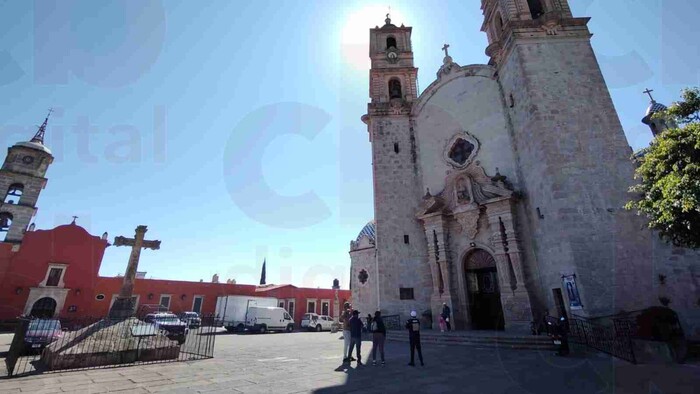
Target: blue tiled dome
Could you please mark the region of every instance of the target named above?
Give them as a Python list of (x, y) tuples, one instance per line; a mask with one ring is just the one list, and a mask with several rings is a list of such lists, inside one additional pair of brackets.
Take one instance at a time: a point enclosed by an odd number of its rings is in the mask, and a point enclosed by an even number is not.
[(667, 108), (666, 106), (662, 104), (655, 101), (652, 101), (647, 109), (645, 116), (648, 116), (658, 112), (666, 110)]
[(359, 241), (363, 236), (367, 236), (371, 241), (375, 241), (376, 239), (376, 233), (375, 222), (376, 221), (372, 220), (365, 225), (358, 235), (356, 239), (356, 242), (360, 242)]

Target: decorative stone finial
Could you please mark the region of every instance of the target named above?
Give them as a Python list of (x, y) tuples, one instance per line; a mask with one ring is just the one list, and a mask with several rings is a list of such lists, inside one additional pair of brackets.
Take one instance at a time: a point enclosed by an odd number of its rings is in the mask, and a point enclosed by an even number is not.
[(454, 71), (458, 69), (460, 66), (454, 62), (451, 56), (449, 56), (448, 49), (451, 45), (445, 43), (442, 49), (445, 53), (445, 56), (443, 60), (443, 64), (440, 68), (437, 73), (437, 77), (438, 79), (445, 75), (449, 74)]
[(430, 192), (429, 188), (426, 188), (426, 193), (424, 197), (424, 198), (428, 199), (427, 198), (433, 197), (432, 196)]
[(495, 176), (491, 178), (493, 182), (497, 182), (495, 183), (500, 184), (504, 183), (507, 178), (506, 176), (501, 175), (498, 168), (496, 168), (496, 172)]
[(385, 23), (386, 25), (390, 25), (391, 23), (390, 15), (388, 12), (386, 15)]

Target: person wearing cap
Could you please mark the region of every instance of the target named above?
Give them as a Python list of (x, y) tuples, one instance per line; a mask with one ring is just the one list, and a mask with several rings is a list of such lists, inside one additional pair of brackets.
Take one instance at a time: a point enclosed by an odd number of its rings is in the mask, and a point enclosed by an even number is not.
[(351, 304), (347, 302), (344, 305), (344, 309), (342, 314), (339, 319), (340, 323), (342, 323), (343, 331), (343, 338), (344, 342), (343, 353), (343, 362), (356, 361), (347, 355), (350, 347), (351, 339), (351, 335), (349, 322), (352, 316), (351, 311)]
[(424, 365), (421, 346), (420, 339), (420, 322), (417, 318), (417, 314), (415, 310), (410, 313), (411, 317), (407, 322), (405, 326), (409, 333), (409, 340), (411, 352), (411, 360), (408, 366), (415, 366), (414, 360), (414, 356), (416, 349), (422, 366)]
[(361, 351), (362, 333), (364, 325), (359, 315), (359, 311), (353, 309), (352, 316), (349, 320), (350, 332), (350, 336), (351, 340), (349, 353), (347, 355), (347, 360), (352, 360), (352, 352), (355, 347), (356, 349), (357, 361), (357, 365), (360, 366), (362, 365)]

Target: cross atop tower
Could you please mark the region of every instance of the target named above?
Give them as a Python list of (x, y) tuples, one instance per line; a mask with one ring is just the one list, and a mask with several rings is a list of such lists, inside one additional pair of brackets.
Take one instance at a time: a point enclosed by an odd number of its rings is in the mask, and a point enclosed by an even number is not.
[(444, 44), (444, 47), (443, 45), (442, 49), (445, 53), (445, 57), (448, 57), (449, 56), (448, 52), (448, 48), (451, 46), (448, 44)]
[(651, 90), (647, 88), (643, 93), (646, 94), (648, 94), (652, 102), (656, 102), (655, 101), (652, 95), (650, 94), (655, 90)]
[(31, 142), (43, 144), (44, 142), (45, 131), (46, 129), (47, 123), (51, 113), (54, 111), (51, 107), (48, 112), (47, 116), (35, 135), (30, 141)]

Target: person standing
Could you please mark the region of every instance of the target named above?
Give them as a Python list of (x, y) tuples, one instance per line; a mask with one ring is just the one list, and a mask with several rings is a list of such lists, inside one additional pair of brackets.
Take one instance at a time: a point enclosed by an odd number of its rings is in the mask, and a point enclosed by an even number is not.
[(344, 342), (343, 355), (343, 362), (356, 361), (353, 359), (348, 357), (348, 352), (350, 347), (351, 339), (350, 325), (351, 313), (351, 304), (347, 302), (344, 305), (344, 310), (342, 314), (339, 319), (342, 324), (343, 328), (343, 338)]
[(407, 322), (405, 327), (406, 327), (409, 333), (409, 341), (411, 353), (411, 360), (408, 366), (415, 366), (414, 359), (414, 354), (416, 350), (417, 350), (421, 366), (425, 366), (424, 365), (421, 346), (420, 339), (420, 321), (416, 318), (417, 314), (415, 310), (410, 313), (411, 317)]
[(451, 326), (450, 319), (451, 311), (449, 307), (446, 303), (443, 303), (443, 307), (442, 311), (441, 316), (445, 321), (448, 333), (450, 330), (451, 332)]
[(444, 333), (446, 329), (446, 323), (444, 318), (441, 314), (439, 317), (439, 325), (441, 333)]
[(383, 367), (385, 364), (385, 357), (384, 346), (386, 335), (386, 327), (381, 316), (381, 311), (376, 311), (370, 327), (372, 332), (373, 338), (373, 346), (372, 351), (373, 365), (376, 365), (376, 355), (378, 349), (381, 357), (381, 363)]
[(357, 365), (362, 366), (361, 349), (363, 323), (359, 315), (359, 311), (355, 310), (352, 312), (352, 316), (349, 320), (350, 332), (351, 343), (350, 341), (350, 349), (346, 359), (352, 360), (352, 354), (353, 348), (356, 348), (357, 361)]

